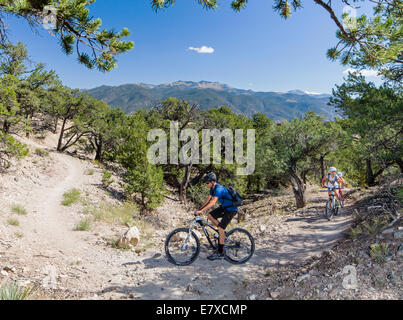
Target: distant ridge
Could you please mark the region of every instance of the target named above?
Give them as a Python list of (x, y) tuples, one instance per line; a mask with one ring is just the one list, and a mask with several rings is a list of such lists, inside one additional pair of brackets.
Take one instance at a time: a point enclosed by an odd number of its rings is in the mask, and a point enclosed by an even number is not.
[(311, 92), (306, 92), (299, 90), (292, 90), (284, 93), (278, 92), (256, 92), (251, 90), (239, 89), (218, 82), (202, 81), (196, 82), (179, 80), (179, 81), (157, 85), (141, 83), (135, 83), (116, 86), (102, 86), (87, 90), (83, 90), (95, 98), (100, 99), (115, 107), (121, 107), (127, 114), (143, 108), (150, 108), (168, 97), (175, 97), (189, 101), (191, 103), (198, 103), (201, 109), (208, 109), (225, 105), (231, 108), (233, 112), (247, 116), (251, 116), (256, 113), (260, 112), (265, 114), (273, 120), (300, 118), (308, 111), (314, 111), (321, 115), (324, 119), (333, 120), (335, 116), (335, 112), (331, 107), (327, 105), (330, 95)]

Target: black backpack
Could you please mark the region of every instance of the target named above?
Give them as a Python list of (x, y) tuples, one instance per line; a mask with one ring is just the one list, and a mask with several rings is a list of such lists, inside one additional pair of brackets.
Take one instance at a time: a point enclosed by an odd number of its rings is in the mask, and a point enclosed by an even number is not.
[[(233, 199), (224, 198), (222, 199), (228, 200), (233, 202), (232, 206), (237, 207), (241, 205), (243, 200), (239, 193), (232, 187), (231, 186), (227, 188), (227, 187), (224, 186), (228, 191), (232, 198)], [(214, 196), (216, 186), (213, 190), (213, 194)], [(227, 209), (228, 207), (228, 206), (226, 207)], [(225, 209), (225, 207), (223, 208)]]
[(234, 188), (230, 186), (231, 187), (226, 188), (231, 196), (233, 198), (231, 199), (225, 199), (232, 201), (234, 207), (237, 207), (241, 205), (242, 203), (242, 198), (239, 194)]

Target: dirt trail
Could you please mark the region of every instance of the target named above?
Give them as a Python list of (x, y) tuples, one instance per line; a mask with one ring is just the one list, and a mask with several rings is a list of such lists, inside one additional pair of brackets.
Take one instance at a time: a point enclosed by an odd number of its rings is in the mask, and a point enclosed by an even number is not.
[[(73, 229), (79, 218), (80, 213), (60, 205), (63, 193), (72, 188), (81, 188), (88, 182), (84, 172), (85, 166), (83, 161), (65, 154), (50, 151), (50, 156), (55, 164), (54, 173), (49, 180), (42, 180), (24, 196), (27, 210), (31, 213), (24, 217), (21, 226), (24, 238), (7, 249), (6, 255), (16, 264), (23, 265), (25, 269), (19, 276), (32, 280), (41, 280), (46, 273), (45, 266), (52, 265), (57, 269), (56, 288), (70, 291), (70, 297), (78, 297), (99, 299), (120, 298), (149, 299), (245, 299), (254, 290), (246, 286), (250, 279), (263, 274), (266, 268), (281, 264), (296, 264), (331, 247), (349, 226), (351, 222), (348, 208), (344, 208), (339, 215), (330, 222), (323, 218), (322, 209), (327, 193), (316, 193), (311, 200), (311, 204), (305, 210), (294, 215), (274, 215), (266, 223), (266, 229), (253, 234), (256, 240), (256, 251), (251, 260), (244, 265), (232, 265), (225, 261), (210, 261), (206, 259), (209, 253), (203, 246), (199, 257), (192, 265), (185, 267), (177, 267), (168, 262), (163, 251), (163, 238), (172, 230), (159, 230), (158, 246), (138, 256), (130, 251), (122, 251), (103, 245), (98, 245), (99, 235), (92, 232), (78, 232)], [(35, 147), (46, 148), (50, 147), (23, 138), (23, 142)]]
[[(351, 219), (348, 208), (342, 209), (342, 214), (336, 217), (330, 222), (322, 216), (321, 208), (328, 194), (320, 193), (316, 199), (319, 205), (310, 207), (301, 216), (291, 216), (277, 217), (281, 220), (276, 222), (277, 231), (265, 231), (254, 235), (256, 243), (256, 252), (249, 262), (243, 265), (232, 265), (225, 261), (209, 261), (206, 257), (211, 253), (204, 249), (197, 260), (192, 265), (185, 267), (176, 267), (167, 262), (165, 256), (157, 252), (150, 253), (147, 258), (140, 259), (133, 263), (143, 275), (155, 275), (150, 279), (137, 288), (132, 288), (139, 298), (146, 299), (246, 299), (254, 293), (253, 288), (246, 288), (252, 278), (264, 277), (265, 270), (269, 267), (274, 267), (280, 264), (298, 264), (311, 257), (320, 253), (334, 245), (337, 240), (341, 238), (350, 225)], [(117, 286), (122, 291), (131, 289)]]
[[(41, 248), (46, 248), (47, 250), (66, 251), (71, 252), (77, 249), (76, 243), (77, 233), (73, 232), (74, 223), (75, 219), (70, 215), (65, 215), (63, 211), (66, 210), (61, 205), (64, 193), (69, 190), (82, 184), (83, 170), (80, 160), (71, 157), (67, 155), (51, 151), (50, 157), (57, 163), (56, 173), (50, 180), (42, 181), (41, 187), (34, 188), (30, 190), (27, 196), (29, 200), (25, 202), (27, 211), (33, 213), (21, 227), (24, 234), (24, 240), (23, 244), (36, 244), (36, 249)], [(20, 138), (23, 142), (28, 144), (37, 148), (45, 148), (47, 147), (29, 140)]]

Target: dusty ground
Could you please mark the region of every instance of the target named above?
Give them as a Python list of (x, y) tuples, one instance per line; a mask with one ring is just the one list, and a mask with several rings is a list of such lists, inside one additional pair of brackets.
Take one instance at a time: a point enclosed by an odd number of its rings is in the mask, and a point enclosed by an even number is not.
[[(183, 207), (173, 193), (149, 220), (153, 227), (152, 244), (140, 250), (123, 250), (114, 248), (111, 244), (111, 239), (115, 239), (128, 229), (125, 225), (96, 222), (89, 231), (74, 231), (74, 227), (85, 215), (82, 202), (67, 208), (61, 205), (63, 194), (73, 188), (79, 189), (88, 202), (96, 205), (102, 202), (118, 205), (117, 192), (106, 192), (101, 185), (102, 169), (89, 161), (82, 160), (67, 154), (54, 152), (57, 136), (52, 135), (43, 140), (30, 140), (19, 138), (30, 146), (30, 156), (16, 164), (10, 172), (0, 174), (0, 280), (16, 280), (25, 285), (37, 286), (36, 298), (68, 299), (265, 299), (262, 287), (251, 285), (263, 281), (268, 269), (300, 265), (330, 248), (343, 236), (350, 226), (352, 209), (349, 200), (339, 216), (329, 223), (323, 216), (323, 208), (327, 194), (314, 189), (308, 192), (308, 206), (302, 210), (295, 210), (292, 197), (287, 195), (268, 197), (245, 206), (249, 213), (240, 225), (252, 232), (256, 242), (256, 252), (247, 264), (236, 266), (224, 261), (210, 261), (205, 258), (210, 253), (204, 248), (198, 259), (191, 266), (177, 267), (168, 262), (162, 249), (166, 235), (174, 228), (184, 226), (184, 220), (189, 218), (189, 210)], [(22, 205), (28, 212), (24, 215), (15, 215), (10, 208), (16, 204)], [(37, 156), (34, 151), (37, 147), (49, 151), (49, 156)], [(19, 226), (9, 225), (9, 217), (18, 219)], [(88, 174), (89, 168), (94, 170), (92, 174)], [(238, 225), (234, 219), (232, 227)]]

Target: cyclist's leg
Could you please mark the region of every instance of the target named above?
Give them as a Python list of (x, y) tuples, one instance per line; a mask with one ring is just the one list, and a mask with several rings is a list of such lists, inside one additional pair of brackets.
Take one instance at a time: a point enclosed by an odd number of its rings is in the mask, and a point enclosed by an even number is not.
[(218, 226), (220, 238), (219, 241), (220, 244), (224, 244), (225, 240), (225, 230), (228, 225), (237, 212), (238, 211), (225, 211), (225, 212), (220, 222), (219, 221), (219, 226)]
[(332, 203), (332, 199), (331, 188), (328, 188), (328, 194), (329, 198), (328, 203), (328, 208), (331, 208)]
[(336, 198), (338, 201), (340, 199), (339, 194), (339, 189), (337, 188), (335, 188), (334, 191)]
[(207, 218), (212, 222), (215, 227), (218, 227), (219, 225), (219, 221), (216, 219), (223, 217), (224, 213), (224, 210), (221, 206), (213, 210), (208, 214)]

